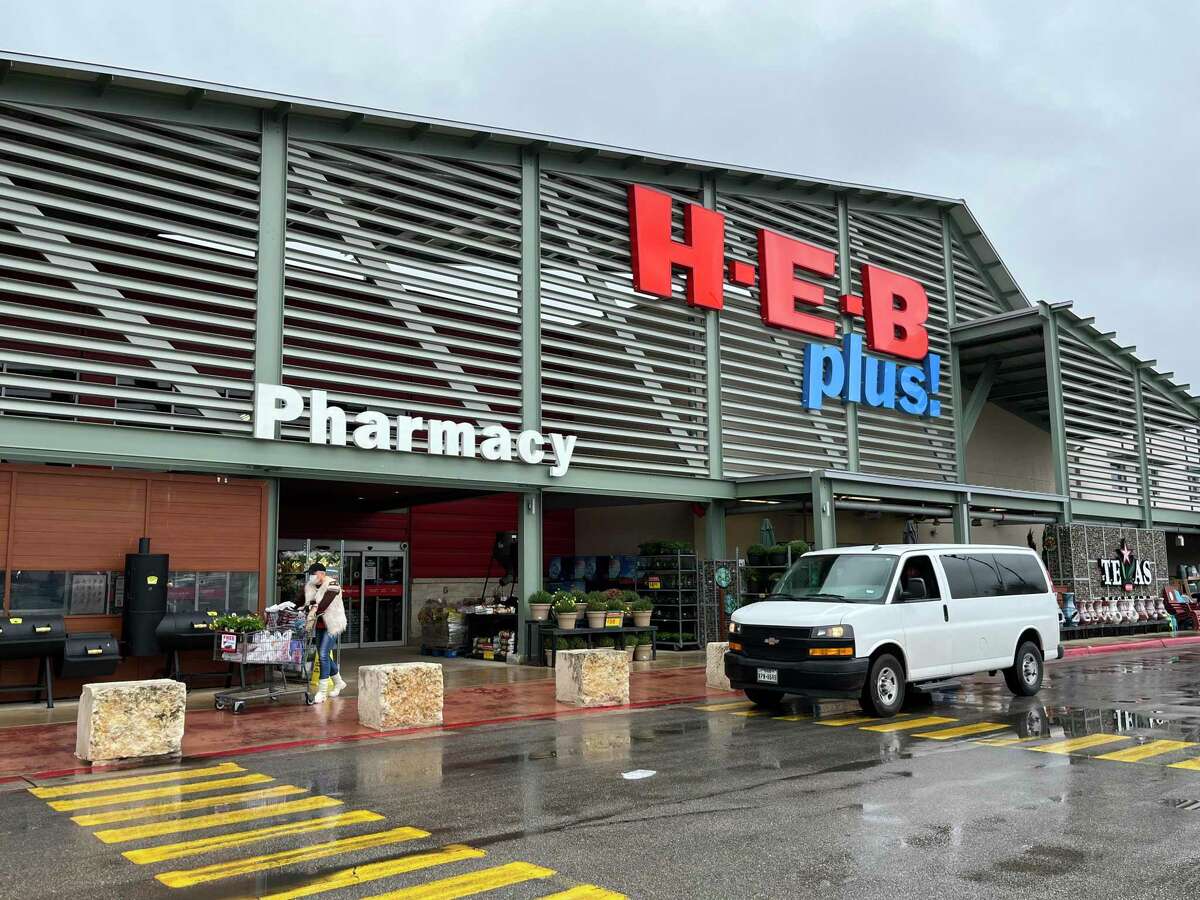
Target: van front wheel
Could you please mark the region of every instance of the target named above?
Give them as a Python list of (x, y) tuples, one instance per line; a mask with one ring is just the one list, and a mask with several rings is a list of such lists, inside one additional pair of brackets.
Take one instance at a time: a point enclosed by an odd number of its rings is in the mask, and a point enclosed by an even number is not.
[(883, 718), (894, 716), (902, 707), (905, 694), (905, 679), (903, 667), (893, 655), (885, 653), (876, 658), (870, 667), (861, 698), (861, 706), (868, 714)]
[(1018, 647), (1013, 666), (1004, 670), (1005, 681), (1012, 693), (1018, 696), (1033, 696), (1038, 693), (1042, 684), (1044, 672), (1044, 663), (1042, 655), (1035, 643), (1026, 640)]

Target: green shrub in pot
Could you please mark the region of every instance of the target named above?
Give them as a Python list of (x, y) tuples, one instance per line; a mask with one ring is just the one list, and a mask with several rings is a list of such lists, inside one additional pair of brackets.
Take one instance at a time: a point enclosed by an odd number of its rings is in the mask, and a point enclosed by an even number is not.
[(574, 629), (576, 620), (576, 597), (572, 592), (559, 591), (552, 594), (552, 605), (559, 629)]
[(552, 594), (543, 590), (539, 590), (530, 594), (528, 600), (528, 606), (530, 614), (530, 619), (534, 621), (544, 621), (548, 619), (550, 610), (552, 605)]
[(595, 591), (585, 595), (587, 611), (587, 628), (603, 628), (606, 613), (608, 606), (608, 599), (603, 592)]
[(647, 598), (640, 597), (631, 604), (633, 621), (634, 625), (640, 627), (645, 627), (650, 625), (653, 609), (653, 601)]
[(766, 564), (767, 556), (767, 549), (764, 545), (755, 543), (749, 546), (747, 550), (747, 561), (750, 566), (761, 566)]
[(768, 550), (768, 564), (772, 566), (785, 566), (788, 560), (787, 553), (787, 546), (783, 544), (774, 544)]

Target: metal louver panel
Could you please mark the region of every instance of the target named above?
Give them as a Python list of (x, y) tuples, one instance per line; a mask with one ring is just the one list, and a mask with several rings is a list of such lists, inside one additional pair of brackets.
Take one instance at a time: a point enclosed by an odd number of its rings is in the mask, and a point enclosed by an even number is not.
[[(849, 219), (852, 266), (852, 292), (861, 296), (861, 262), (869, 262), (916, 279), (924, 287), (929, 303), (929, 350), (941, 357), (939, 393), (940, 415), (936, 417), (916, 417), (900, 412), (859, 405), (858, 417), (860, 470), (870, 473), (951, 481), (956, 479), (956, 462), (954, 420), (958, 385), (952, 385), (941, 229), (939, 223), (923, 219), (852, 211)], [(861, 330), (862, 322), (856, 320), (856, 329)]]
[[(573, 464), (707, 475), (705, 355), (704, 316), (686, 304), (683, 278), (674, 277), (672, 300), (633, 291), (625, 182), (548, 172), (541, 175), (541, 272), (542, 426), (579, 436)], [(682, 204), (676, 204), (672, 219), (682, 239)], [(682, 202), (698, 202), (698, 196), (673, 193)]]
[[(725, 285), (725, 305), (721, 315), (721, 383), (723, 464), (725, 475), (740, 476), (847, 467), (846, 411), (840, 402), (827, 403), (819, 412), (806, 409), (802, 402), (803, 349), (810, 338), (795, 332), (765, 326), (761, 318), (758, 288)], [(786, 201), (719, 194), (718, 209), (726, 215), (726, 256), (758, 266), (757, 231), (763, 227), (836, 252), (838, 243), (836, 210)], [(825, 307), (810, 312), (837, 320), (838, 275), (828, 279), (805, 276), (824, 285), (827, 299)]]
[(1133, 374), (1129, 369), (1092, 350), (1065, 327), (1059, 327), (1059, 344), (1070, 494), (1071, 498), (1137, 505), (1141, 504), (1140, 452), (1135, 418)]
[(0, 414), (236, 434), (249, 433), (252, 394), (259, 169), (259, 145), (256, 136), (199, 127), (180, 129), (150, 120), (0, 102)]
[(998, 301), (989, 289), (983, 276), (956, 236), (951, 238), (954, 286), (955, 308), (955, 325), (1010, 311), (1007, 307)]
[(1152, 505), (1157, 508), (1191, 511), (1200, 511), (1200, 424), (1195, 415), (1181, 408), (1150, 382), (1143, 379), (1142, 393), (1146, 449)]
[[(518, 168), (292, 140), (289, 149), (284, 336), (284, 382), (297, 388), (327, 390), (330, 401), (352, 414), (364, 408), (430, 418), (520, 427), (519, 267), (520, 255), (520, 181)], [(284, 429), (285, 438), (307, 435), (307, 423)], [(425, 435), (420, 431), (414, 444), (425, 446)]]

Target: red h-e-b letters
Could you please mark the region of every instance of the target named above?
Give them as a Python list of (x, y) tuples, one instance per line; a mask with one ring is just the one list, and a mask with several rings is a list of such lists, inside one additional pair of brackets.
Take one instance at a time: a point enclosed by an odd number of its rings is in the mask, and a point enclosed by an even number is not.
[(723, 305), (724, 215), (695, 204), (686, 204), (684, 214), (684, 241), (675, 241), (671, 235), (671, 196), (639, 185), (630, 185), (628, 206), (631, 232), (631, 248), (634, 289), (666, 298), (672, 296), (671, 275), (673, 265), (687, 270), (686, 297), (690, 305), (719, 310)]

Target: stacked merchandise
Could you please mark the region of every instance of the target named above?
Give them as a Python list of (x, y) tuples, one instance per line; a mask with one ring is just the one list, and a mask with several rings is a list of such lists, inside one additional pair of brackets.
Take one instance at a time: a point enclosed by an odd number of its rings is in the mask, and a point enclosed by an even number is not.
[(465, 638), (465, 627), (462, 612), (449, 608), (439, 601), (428, 600), (417, 615), (421, 626), (421, 645), (423, 649), (437, 649), (441, 650), (458, 649), (463, 645)]
[(486, 660), (505, 659), (508, 655), (516, 652), (516, 632), (507, 630), (503, 630), (493, 636), (482, 636), (474, 638), (471, 649), (471, 655)]

